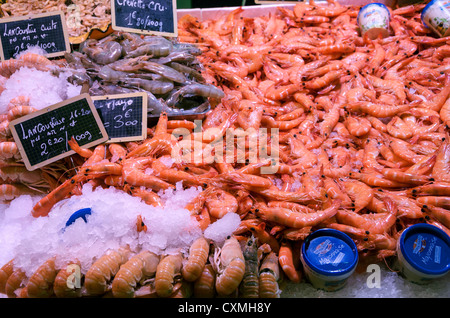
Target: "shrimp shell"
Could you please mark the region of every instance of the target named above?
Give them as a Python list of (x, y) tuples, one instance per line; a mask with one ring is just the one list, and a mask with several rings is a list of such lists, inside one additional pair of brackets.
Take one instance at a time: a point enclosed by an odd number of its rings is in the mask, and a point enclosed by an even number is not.
[(125, 264), (121, 265), (119, 270), (115, 276), (112, 283), (112, 292), (114, 297), (125, 298), (133, 298), (135, 294), (135, 289), (140, 282), (155, 275), (157, 267), (159, 263), (160, 257), (152, 252), (147, 251), (143, 251), (138, 254), (130, 258)]
[(169, 297), (174, 291), (174, 287), (177, 275), (179, 275), (182, 267), (182, 257), (180, 253), (175, 255), (169, 255), (164, 257), (160, 262), (157, 267), (155, 279), (155, 286), (156, 292), (159, 297)]
[(221, 267), (216, 278), (216, 290), (219, 295), (226, 296), (232, 294), (237, 289), (243, 278), (245, 273), (245, 261), (241, 247), (237, 239), (233, 236), (225, 240), (223, 247), (218, 250), (219, 256), (218, 264), (215, 265)]
[(273, 252), (268, 253), (262, 261), (259, 271), (259, 298), (280, 298), (281, 292), (278, 282), (280, 279), (280, 267), (278, 261), (278, 256)]
[(0, 293), (5, 294), (6, 291), (5, 290), (6, 283), (8, 279), (12, 274), (14, 271), (14, 258), (7, 263), (0, 269)]
[(116, 275), (120, 268), (128, 259), (130, 251), (126, 248), (121, 248), (117, 250), (110, 250), (93, 263), (87, 272), (85, 276), (85, 280), (84, 284), (87, 292), (90, 295), (101, 295), (107, 292), (109, 288), (108, 284), (111, 279)]
[(16, 298), (20, 294), (21, 290), (22, 289), (26, 287), (27, 274), (21, 269), (19, 268), (13, 271), (13, 272), (8, 278), (5, 285), (5, 292), (9, 298)]
[(213, 298), (215, 295), (215, 289), (216, 273), (212, 265), (208, 263), (204, 267), (202, 272), (200, 276), (194, 283), (194, 287), (193, 293), (194, 297), (201, 298)]
[(37, 269), (30, 278), (26, 286), (28, 298), (46, 298), (50, 297), (54, 294), (53, 289), (53, 284), (55, 280), (56, 276), (58, 272), (55, 265), (55, 257), (48, 260)]
[[(78, 298), (82, 296), (82, 287), (78, 288), (77, 286), (71, 286), (68, 284), (69, 278), (77, 272), (77, 267), (80, 268), (80, 262), (75, 262), (68, 264), (59, 270), (55, 278), (53, 285), (53, 291), (56, 297), (61, 298)], [(81, 277), (79, 277), (80, 281), (81, 284)], [(81, 268), (80, 270), (80, 276), (81, 274)]]

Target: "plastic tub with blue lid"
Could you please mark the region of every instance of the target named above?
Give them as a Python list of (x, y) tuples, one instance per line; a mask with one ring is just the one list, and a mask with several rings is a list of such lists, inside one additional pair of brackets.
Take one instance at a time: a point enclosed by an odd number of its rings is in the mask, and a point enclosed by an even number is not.
[(347, 279), (353, 274), (358, 262), (358, 255), (357, 248), (353, 240), (347, 235), (340, 231), (332, 229), (319, 229), (308, 236), (302, 245), (301, 252), (301, 258), (306, 278), (315, 288), (327, 291), (335, 291), (342, 288), (346, 285)]
[(397, 267), (403, 277), (412, 282), (419, 284), (427, 284), (438, 278), (442, 277), (448, 273), (450, 269), (450, 237), (443, 231), (437, 227), (426, 223), (419, 223), (406, 228), (402, 233), (397, 243)]
[(421, 19), (424, 25), (430, 28), (437, 34), (441, 37), (445, 37), (450, 36), (450, 1), (432, 0), (425, 7), (422, 11), (421, 15)]
[(389, 10), (384, 4), (380, 3), (369, 3), (361, 8), (358, 14), (357, 18), (357, 22), (361, 32), (362, 37), (366, 36), (370, 39), (376, 39), (380, 36), (384, 38), (385, 37), (389, 36), (389, 32), (390, 14)]

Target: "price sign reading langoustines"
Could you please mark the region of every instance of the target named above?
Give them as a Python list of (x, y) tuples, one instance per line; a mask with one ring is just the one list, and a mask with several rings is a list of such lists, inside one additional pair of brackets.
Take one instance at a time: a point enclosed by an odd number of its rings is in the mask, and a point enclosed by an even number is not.
[(65, 52), (70, 53), (70, 44), (64, 12), (54, 12), (18, 17), (4, 18), (0, 19), (0, 56), (2, 60), (7, 60), (11, 58), (15, 58), (18, 54), (28, 49), (33, 46), (39, 47), (45, 51), (47, 57), (63, 56)]
[(83, 94), (76, 97), (72, 98), (21, 117), (12, 121), (9, 125), (14, 139), (18, 147), (27, 169), (31, 171), (73, 154), (75, 153), (67, 143), (73, 137), (79, 145), (88, 148), (107, 141), (108, 137), (107, 133), (89, 95)]

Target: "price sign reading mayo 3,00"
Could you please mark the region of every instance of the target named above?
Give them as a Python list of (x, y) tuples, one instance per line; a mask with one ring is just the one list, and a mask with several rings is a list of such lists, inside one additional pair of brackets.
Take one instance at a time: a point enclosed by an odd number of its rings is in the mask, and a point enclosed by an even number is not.
[(151, 34), (176, 37), (178, 35), (177, 28), (176, 5), (176, 0), (111, 0), (112, 28), (115, 30), (119, 30), (127, 32), (146, 34)]

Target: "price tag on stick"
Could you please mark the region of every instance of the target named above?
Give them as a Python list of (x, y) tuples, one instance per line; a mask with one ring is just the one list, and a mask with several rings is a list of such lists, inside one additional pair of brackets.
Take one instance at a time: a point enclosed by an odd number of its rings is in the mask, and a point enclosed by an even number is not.
[(147, 136), (147, 93), (133, 93), (131, 94), (123, 94), (99, 96), (95, 96), (91, 97), (106, 130), (108, 134), (109, 138), (108, 142), (119, 142), (145, 140)]
[(80, 147), (89, 148), (107, 141), (108, 137), (106, 130), (92, 101), (88, 94), (83, 94), (45, 108), (11, 121), (9, 127), (27, 169), (31, 171), (71, 155), (75, 153), (67, 143), (73, 136)]
[(151, 34), (165, 36), (178, 37), (177, 27), (176, 0), (139, 0), (135, 1), (123, 0), (111, 0), (111, 9), (112, 27), (114, 30), (151, 35)]
[(70, 43), (64, 13), (60, 11), (48, 13), (0, 19), (0, 56), (2, 60), (7, 60), (11, 58), (15, 58), (19, 53), (25, 51), (31, 46), (38, 46), (47, 52), (46, 57), (62, 56), (65, 52), (70, 53)]

